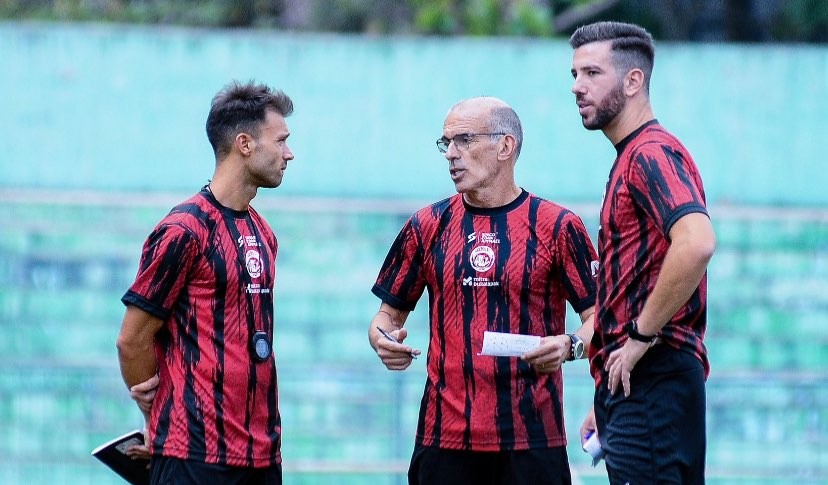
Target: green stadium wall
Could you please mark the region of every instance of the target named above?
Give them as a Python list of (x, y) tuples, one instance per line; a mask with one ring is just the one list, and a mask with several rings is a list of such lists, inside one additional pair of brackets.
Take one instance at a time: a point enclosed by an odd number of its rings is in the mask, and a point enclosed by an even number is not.
[[(570, 51), (565, 42), (516, 39), (384, 38), (122, 26), (0, 23), (0, 130), (0, 355), (0, 483), (117, 484), (120, 480), (88, 455), (94, 446), (143, 423), (121, 382), (114, 344), (124, 310), (119, 299), (134, 276), (143, 239), (173, 204), (195, 192), (211, 174), (213, 161), (203, 126), (210, 98), (227, 80), (253, 78), (284, 88), (296, 101), (290, 143), (296, 155), (279, 190), (261, 192), (255, 203), (279, 235), (275, 349), (279, 367), (286, 484), (403, 484), (424, 380), (424, 359), (402, 373), (386, 372), (366, 342), (367, 323), (379, 304), (369, 290), (388, 248), (405, 219), (419, 205), (454, 192), (443, 160), (434, 145), (447, 109), (458, 99), (481, 94), (501, 96), (514, 106), (524, 121), (526, 141), (518, 169), (519, 182), (534, 193), (566, 203), (583, 217), (594, 238), (598, 207), (614, 152), (602, 135), (582, 129), (570, 91)], [(657, 115), (692, 151), (704, 175), (719, 246), (711, 264), (708, 345), (713, 368), (708, 385), (708, 484), (824, 483), (828, 470), (828, 203), (820, 145), (828, 130), (828, 50), (818, 46), (660, 45), (652, 91)], [(591, 468), (574, 437), (593, 392), (585, 361), (565, 365), (565, 413), (569, 454), (577, 484), (607, 483), (602, 467)], [(425, 349), (425, 299), (410, 318), (411, 343)]]
[[(243, 30), (225, 31), (161, 27), (0, 23), (0, 92), (4, 93), (0, 115), (0, 187), (126, 191), (193, 191), (212, 174), (213, 156), (203, 130), (211, 97), (228, 81), (255, 79), (284, 89), (295, 100), (296, 112), (289, 122), (295, 156), (278, 195), (434, 199), (453, 191), (444, 160), (434, 146), (448, 108), (460, 99), (483, 94), (501, 97), (514, 107), (524, 122), (525, 142), (517, 178), (528, 189), (555, 200), (599, 201), (614, 151), (602, 134), (582, 129), (571, 91), (571, 50), (564, 40), (342, 36)], [(687, 144), (703, 173), (711, 203), (825, 206), (828, 202), (822, 140), (828, 135), (828, 50), (825, 46), (681, 44), (659, 43), (652, 87), (653, 104), (659, 120)]]

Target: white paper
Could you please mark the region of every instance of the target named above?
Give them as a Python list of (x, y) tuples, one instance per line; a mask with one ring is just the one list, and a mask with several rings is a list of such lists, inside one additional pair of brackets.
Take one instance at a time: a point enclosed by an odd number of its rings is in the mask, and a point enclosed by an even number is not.
[(484, 331), (482, 350), (479, 355), (494, 356), (506, 356), (515, 357), (520, 356), (529, 351), (536, 348), (540, 345), (541, 340), (540, 336)]
[(600, 444), (597, 433), (592, 432), (588, 437), (582, 448), (586, 452), (592, 457), (592, 466), (595, 467), (600, 461), (604, 456), (604, 452)]

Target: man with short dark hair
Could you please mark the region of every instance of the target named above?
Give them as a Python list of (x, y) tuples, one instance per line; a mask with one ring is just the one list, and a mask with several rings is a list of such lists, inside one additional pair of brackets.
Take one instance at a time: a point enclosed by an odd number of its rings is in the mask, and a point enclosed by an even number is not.
[(654, 44), (649, 32), (636, 25), (614, 22), (599, 22), (578, 28), (571, 37), (573, 89), (584, 127), (602, 131), (618, 152), (611, 170), (600, 215), (598, 289), (594, 335), (589, 353), (596, 386), (594, 406), (581, 427), (581, 439), (597, 429), (611, 484), (704, 483), (705, 437), (705, 380), (710, 370), (704, 339), (706, 328), (706, 267), (715, 249), (715, 237), (707, 212), (701, 176), (687, 149), (655, 120), (649, 98), (649, 85), (654, 63)]
[(212, 180), (197, 194), (170, 210), (145, 241), (137, 277), (122, 299), (127, 308), (117, 344), (122, 375), (129, 388), (154, 383), (153, 376), (158, 373), (158, 387), (150, 404), (141, 406), (147, 422), (152, 484), (227, 484), (281, 484), (281, 422), (278, 404), (276, 370), (272, 350), (274, 319), (273, 297), (277, 240), (269, 224), (249, 205), (259, 188), (278, 188), (292, 153), (287, 144), (289, 133), (285, 120), (293, 111), (293, 102), (283, 92), (252, 82), (244, 84), (233, 82), (214, 97), (205, 128), (217, 160)]

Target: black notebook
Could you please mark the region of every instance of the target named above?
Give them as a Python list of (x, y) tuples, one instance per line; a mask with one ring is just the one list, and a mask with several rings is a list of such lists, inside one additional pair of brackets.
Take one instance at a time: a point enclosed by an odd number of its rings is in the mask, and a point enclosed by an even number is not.
[(123, 478), (128, 482), (134, 485), (149, 485), (150, 481), (150, 474), (148, 466), (148, 460), (140, 459), (134, 460), (126, 454), (126, 448), (134, 444), (143, 444), (144, 437), (142, 431), (138, 430), (134, 430), (103, 444), (94, 449), (91, 454)]

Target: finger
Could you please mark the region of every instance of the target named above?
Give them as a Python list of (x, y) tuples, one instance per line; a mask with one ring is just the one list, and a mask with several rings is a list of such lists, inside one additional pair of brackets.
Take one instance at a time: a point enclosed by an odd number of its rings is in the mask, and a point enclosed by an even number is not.
[(378, 354), (384, 363), (388, 362), (397, 361), (404, 361), (408, 362), (413, 359), (414, 351), (407, 351), (403, 348), (402, 350), (396, 350), (398, 349), (384, 351)]
[(588, 426), (582, 426), (581, 430), (580, 431), (580, 442), (582, 446), (587, 441), (588, 437), (592, 435), (595, 431), (594, 427)]
[(136, 391), (134, 390), (130, 391), (130, 394), (133, 399), (150, 399), (154, 398), (157, 393), (157, 388), (149, 391)]
[(145, 445), (134, 445), (129, 447), (125, 450), (127, 455), (134, 459), (149, 459), (150, 455), (149, 448)]
[(412, 359), (411, 355), (407, 353), (394, 353), (389, 355), (382, 359), (382, 362), (387, 366), (393, 366), (408, 365), (411, 363)]
[(132, 399), (138, 401), (138, 402), (151, 403), (157, 393), (156, 389), (148, 392), (143, 392), (131, 391), (130, 395)]
[(609, 372), (611, 368), (615, 361), (615, 353), (613, 352), (614, 353), (610, 354), (604, 364), (604, 370), (608, 372)]
[(156, 374), (149, 379), (145, 381), (135, 385), (130, 388), (130, 392), (146, 392), (154, 389), (158, 387), (159, 381), (159, 376)]
[(550, 349), (546, 347), (542, 346), (531, 350), (525, 353), (521, 358), (524, 360), (535, 362), (547, 355), (550, 351)]
[(629, 397), (631, 391), (630, 378), (630, 373), (628, 372), (624, 372), (622, 376), (622, 382), (624, 391), (624, 395), (625, 397)]
[(617, 371), (614, 365), (610, 370), (608, 377), (608, 387), (611, 395), (615, 393), (618, 378)]
[(390, 370), (404, 370), (410, 366), (412, 360), (410, 357), (406, 360), (397, 360), (391, 363), (386, 363), (386, 367)]
[[(385, 339), (379, 340), (377, 344), (377, 353), (381, 355), (400, 354), (409, 354), (413, 352), (413, 349), (405, 345)], [(383, 350), (386, 353), (382, 353)]]

